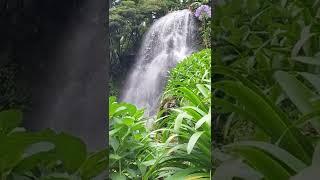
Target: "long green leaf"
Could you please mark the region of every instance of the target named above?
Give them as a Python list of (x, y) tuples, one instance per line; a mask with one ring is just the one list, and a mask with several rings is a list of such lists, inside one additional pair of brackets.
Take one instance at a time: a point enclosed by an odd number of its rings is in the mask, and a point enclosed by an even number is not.
[(204, 132), (205, 131), (200, 131), (202, 132), (197, 132), (195, 133), (191, 136), (187, 146), (187, 152), (189, 155), (192, 151), (195, 145), (200, 137)]
[(307, 165), (300, 160), (295, 157), (286, 151), (287, 150), (282, 149), (275, 145), (269, 143), (256, 141), (241, 141), (243, 142), (238, 142), (225, 146), (228, 147), (232, 147), (230, 148), (237, 147), (251, 147), (256, 148), (266, 153), (266, 155), (273, 156), (271, 157), (280, 161), (287, 166), (291, 168), (292, 171), (298, 172), (307, 167)]
[(185, 98), (189, 100), (193, 105), (198, 106), (201, 110), (205, 111), (209, 110), (208, 109), (198, 96), (189, 89), (185, 87), (180, 87), (182, 88), (178, 88), (183, 94)]
[(299, 62), (312, 65), (318, 65), (319, 67), (320, 63), (320, 58), (316, 59), (318, 58), (310, 57), (305, 57), (300, 56), (296, 57), (293, 57), (292, 59), (298, 62)]
[(298, 73), (301, 75), (307, 80), (311, 83), (318, 92), (319, 94), (320, 92), (320, 76), (314, 74), (303, 72)]
[(286, 119), (282, 119), (280, 115), (270, 107), (266, 101), (260, 96), (252, 90), (250, 88), (246, 87), (240, 83), (231, 81), (221, 81), (214, 84), (214, 88), (217, 88), (222, 90), (236, 99), (244, 107), (247, 112), (254, 119), (248, 119), (255, 123), (271, 137), (275, 140), (279, 139), (286, 130), (290, 129), (284, 137), (282, 141), (281, 146), (305, 162), (309, 162), (312, 160), (310, 158), (313, 150), (312, 146), (305, 139), (301, 133), (295, 128), (291, 128), (291, 124)]
[(282, 179), (284, 180), (289, 178), (292, 174), (277, 161), (262, 151), (259, 150), (255, 148), (247, 147), (234, 147), (233, 150), (237, 153), (241, 155), (248, 163), (251, 167), (255, 168), (258, 171), (262, 173), (267, 180), (271, 180)]
[[(316, 110), (312, 105), (311, 100), (313, 98), (316, 96), (313, 92), (313, 91), (309, 89), (293, 76), (286, 72), (282, 71), (276, 71), (274, 75), (275, 78), (278, 82), (291, 101), (296, 105), (300, 112), (304, 114), (306, 114)], [(311, 120), (312, 124), (316, 127), (319, 132), (320, 130), (320, 118), (315, 118)]]

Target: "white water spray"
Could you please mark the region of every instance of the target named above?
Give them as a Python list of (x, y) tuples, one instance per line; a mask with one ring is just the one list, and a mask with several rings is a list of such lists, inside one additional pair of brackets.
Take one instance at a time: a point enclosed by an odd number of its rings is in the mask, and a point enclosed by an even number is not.
[(196, 27), (194, 18), (192, 14), (189, 10), (180, 10), (168, 14), (165, 16), (159, 19), (151, 26), (144, 39), (138, 55), (136, 59), (136, 63), (129, 75), (124, 88), (121, 100), (135, 105), (140, 108), (145, 108), (145, 115), (155, 115), (163, 89), (166, 82), (169, 70), (173, 67), (181, 60), (196, 50), (195, 46), (196, 36)]

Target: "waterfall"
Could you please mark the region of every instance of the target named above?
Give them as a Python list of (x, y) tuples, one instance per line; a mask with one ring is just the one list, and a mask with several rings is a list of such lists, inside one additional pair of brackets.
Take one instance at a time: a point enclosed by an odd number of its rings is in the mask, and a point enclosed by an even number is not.
[(135, 64), (126, 81), (124, 89), (122, 93), (121, 100), (135, 105), (140, 108), (145, 108), (145, 114), (150, 116), (155, 114), (158, 107), (159, 101), (168, 76), (168, 71), (173, 67), (181, 60), (195, 51), (196, 29), (195, 21), (192, 13), (188, 10), (180, 10), (172, 12), (161, 18), (155, 21), (146, 34), (142, 43), (142, 45), (136, 58)]

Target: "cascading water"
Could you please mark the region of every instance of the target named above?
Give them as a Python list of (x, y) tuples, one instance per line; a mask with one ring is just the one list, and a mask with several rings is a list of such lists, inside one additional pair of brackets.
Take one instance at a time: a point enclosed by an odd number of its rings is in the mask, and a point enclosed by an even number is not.
[(154, 115), (158, 107), (160, 97), (162, 92), (168, 75), (168, 71), (173, 67), (181, 60), (196, 50), (195, 46), (196, 36), (196, 24), (192, 13), (188, 10), (180, 10), (168, 14), (165, 16), (159, 19), (151, 26), (144, 39), (138, 55), (136, 59), (136, 63), (129, 75), (124, 88), (121, 100), (135, 105), (140, 108), (145, 108), (145, 115)]

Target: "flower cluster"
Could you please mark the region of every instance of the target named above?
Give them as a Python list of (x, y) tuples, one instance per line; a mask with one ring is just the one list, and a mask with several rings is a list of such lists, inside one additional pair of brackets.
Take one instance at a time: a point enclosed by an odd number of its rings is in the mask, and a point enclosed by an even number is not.
[(201, 22), (203, 19), (210, 18), (211, 18), (211, 7), (207, 5), (202, 5), (198, 7), (195, 12), (194, 14)]

